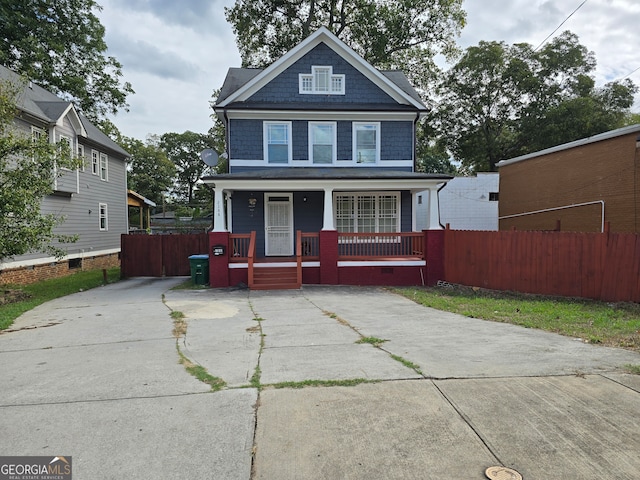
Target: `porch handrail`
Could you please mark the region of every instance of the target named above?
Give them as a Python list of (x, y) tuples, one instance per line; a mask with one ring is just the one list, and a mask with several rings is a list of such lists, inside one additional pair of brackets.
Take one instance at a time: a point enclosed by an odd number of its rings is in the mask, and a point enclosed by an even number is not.
[(248, 252), (251, 235), (250, 233), (243, 234), (231, 233), (229, 236), (229, 242), (228, 253), (230, 262), (246, 262), (248, 258)]
[(424, 259), (424, 233), (418, 232), (352, 233), (342, 232), (338, 234), (339, 254), (339, 259), (343, 260), (352, 259), (369, 259), (402, 258)]
[(296, 262), (297, 284), (302, 286), (302, 231), (298, 230), (296, 233)]
[(256, 245), (256, 231), (252, 231), (250, 235), (250, 239), (249, 246), (247, 254), (248, 268), (248, 282), (250, 288), (253, 284), (254, 264), (254, 260)]

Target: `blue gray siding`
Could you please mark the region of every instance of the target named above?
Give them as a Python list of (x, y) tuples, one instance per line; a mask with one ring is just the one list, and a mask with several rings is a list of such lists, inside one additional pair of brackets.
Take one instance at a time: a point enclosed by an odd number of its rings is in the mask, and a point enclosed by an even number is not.
[[(379, 88), (372, 82), (327, 46), (321, 43), (253, 95), (246, 103), (318, 103), (320, 97), (322, 103), (387, 104), (396, 104), (397, 102)], [(299, 95), (298, 82), (298, 74), (310, 74), (312, 66), (333, 66), (333, 74), (345, 74), (345, 95)]]

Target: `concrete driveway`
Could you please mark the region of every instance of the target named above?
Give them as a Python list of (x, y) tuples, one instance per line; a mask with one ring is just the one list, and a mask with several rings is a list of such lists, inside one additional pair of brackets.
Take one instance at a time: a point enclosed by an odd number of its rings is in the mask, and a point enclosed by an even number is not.
[[(517, 470), (525, 479), (636, 479), (640, 468), (640, 377), (624, 373), (620, 366), (640, 363), (640, 354), (590, 345), (577, 339), (445, 313), (423, 307), (383, 289), (308, 286), (299, 291), (251, 292), (247, 290), (169, 290), (184, 279), (140, 279), (128, 280), (47, 303), (20, 317), (11, 331), (0, 335), (0, 455), (72, 455), (75, 478), (296, 479), (427, 478), (483, 479), (486, 467), (500, 464)], [(178, 349), (186, 357), (227, 382), (227, 388), (216, 393), (187, 373), (179, 362)], [(185, 314), (188, 332), (177, 341), (172, 335), (171, 310)], [(316, 381), (333, 381), (333, 386), (311, 387)], [(376, 346), (361, 340), (385, 340)]]

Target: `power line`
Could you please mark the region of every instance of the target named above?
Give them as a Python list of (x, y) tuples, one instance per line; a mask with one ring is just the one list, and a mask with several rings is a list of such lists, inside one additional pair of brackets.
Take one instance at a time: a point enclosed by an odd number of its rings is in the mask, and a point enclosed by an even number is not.
[(572, 13), (562, 21), (559, 26), (541, 42), (533, 51), (535, 52), (550, 38), (571, 18), (588, 0), (584, 0)]

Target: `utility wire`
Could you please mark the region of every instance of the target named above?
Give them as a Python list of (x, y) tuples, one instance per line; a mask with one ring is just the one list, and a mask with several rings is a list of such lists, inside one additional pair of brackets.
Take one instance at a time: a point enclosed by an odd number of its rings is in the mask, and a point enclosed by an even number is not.
[(588, 0), (584, 0), (567, 18), (558, 25), (555, 30), (544, 39), (533, 51), (534, 52), (535, 52), (550, 38), (571, 18)]

